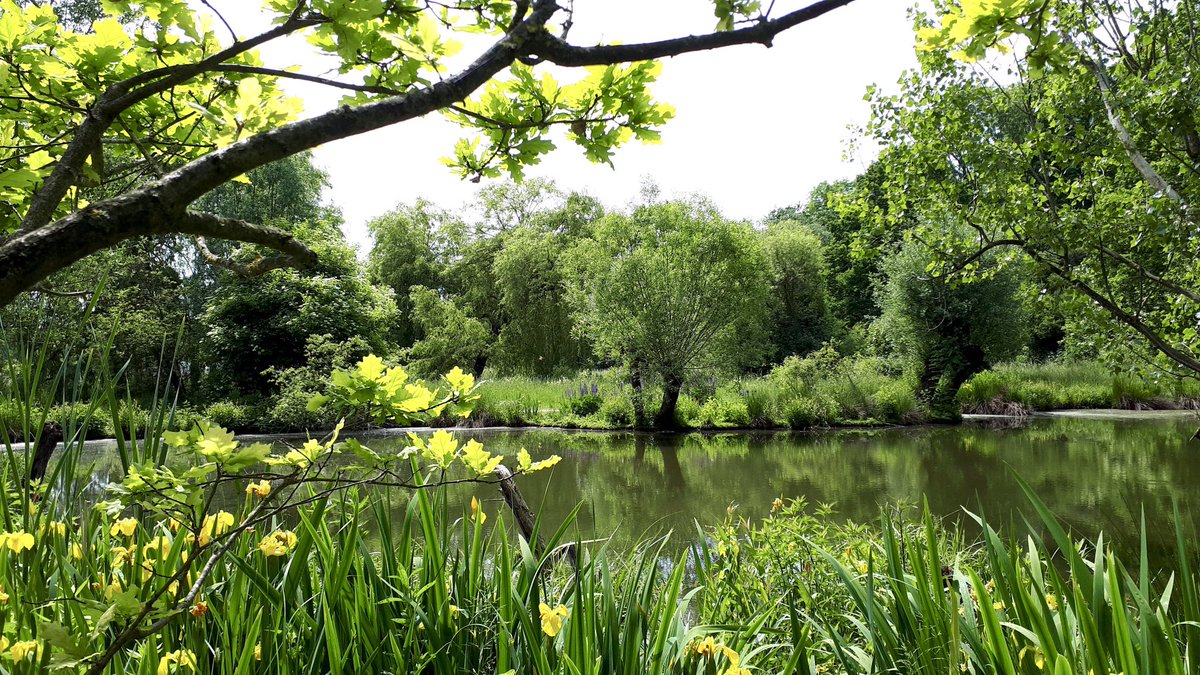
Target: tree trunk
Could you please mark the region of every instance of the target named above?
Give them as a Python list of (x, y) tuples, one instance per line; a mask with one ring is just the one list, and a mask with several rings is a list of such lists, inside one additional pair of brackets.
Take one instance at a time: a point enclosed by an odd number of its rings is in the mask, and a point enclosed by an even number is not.
[(642, 364), (640, 359), (635, 358), (631, 365), (631, 378), (632, 400), (634, 412), (634, 424), (635, 428), (645, 428), (647, 420), (646, 415), (644, 397), (644, 392), (643, 371)]
[(935, 354), (927, 364), (920, 385), (928, 404), (930, 421), (955, 423), (961, 421), (961, 412), (957, 397), (958, 392), (963, 384), (973, 375), (983, 370), (986, 366), (985, 356), (979, 347), (972, 345), (960, 348), (956, 345), (945, 348), (941, 354)]
[(472, 366), (473, 375), (477, 381), (480, 379), (486, 366), (488, 359), (488, 357), (485, 353), (476, 357)]
[(678, 400), (683, 382), (683, 377), (672, 373), (663, 373), (663, 396), (661, 405), (655, 420), (655, 427), (663, 429), (675, 429), (679, 426), (675, 418), (675, 414)]
[(28, 479), (29, 484), (43, 479), (53, 452), (57, 444), (62, 441), (63, 433), (62, 427), (57, 422), (47, 422), (44, 426), (30, 464)]

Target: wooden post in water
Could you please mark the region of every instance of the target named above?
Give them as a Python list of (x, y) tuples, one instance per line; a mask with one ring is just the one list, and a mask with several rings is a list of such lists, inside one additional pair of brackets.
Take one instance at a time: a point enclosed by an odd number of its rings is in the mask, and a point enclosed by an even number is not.
[(63, 438), (63, 429), (57, 422), (47, 422), (44, 426), (31, 461), (28, 477), (29, 484), (40, 480), (45, 476), (47, 467), (56, 446)]
[[(522, 533), (533, 549), (536, 556), (541, 559), (545, 551), (545, 545), (540, 536), (535, 534), (536, 515), (521, 494), (513, 478), (513, 473), (506, 467), (500, 464), (495, 471), (500, 478), (499, 486), (503, 497), (513, 514)], [(564, 555), (572, 566), (576, 566), (576, 553), (574, 543), (555, 549), (554, 555)]]

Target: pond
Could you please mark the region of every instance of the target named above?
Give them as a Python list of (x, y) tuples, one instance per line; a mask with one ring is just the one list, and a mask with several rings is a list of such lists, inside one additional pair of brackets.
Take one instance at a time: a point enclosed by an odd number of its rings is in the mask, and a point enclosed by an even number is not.
[[(680, 545), (696, 535), (694, 520), (705, 526), (719, 522), (733, 503), (739, 516), (755, 519), (766, 516), (775, 497), (804, 498), (809, 504), (832, 503), (840, 517), (861, 521), (877, 520), (882, 505), (898, 503), (919, 504), (925, 498), (934, 514), (974, 527), (963, 511), (983, 512), (996, 527), (1036, 518), (1011, 472), (1019, 473), (1062, 520), (1080, 535), (1092, 536), (1102, 528), (1108, 541), (1125, 554), (1136, 551), (1138, 525), (1144, 508), (1152, 556), (1159, 557), (1173, 551), (1173, 503), (1184, 513), (1186, 534), (1197, 541), (1200, 510), (1200, 441), (1189, 440), (1199, 424), (1193, 415), (1080, 413), (1024, 418), (975, 418), (959, 426), (817, 431), (802, 433), (655, 434), (544, 430), (460, 430), (458, 437), (479, 439), (489, 451), (511, 456), (524, 446), (536, 460), (557, 453), (564, 459), (555, 469), (519, 478), (521, 490), (533, 508), (554, 528), (579, 503), (578, 536), (583, 539), (612, 536), (618, 545), (671, 530)], [(492, 515), (505, 509), (494, 486), (454, 488), (464, 504), (477, 495)], [(403, 434), (369, 436), (364, 442), (377, 451), (397, 451), (407, 444)], [(93, 485), (105, 482), (97, 472)]]

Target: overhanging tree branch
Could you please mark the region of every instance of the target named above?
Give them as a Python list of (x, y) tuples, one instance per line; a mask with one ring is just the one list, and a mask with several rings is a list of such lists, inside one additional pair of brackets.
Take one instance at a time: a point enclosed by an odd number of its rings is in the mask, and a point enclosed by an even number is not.
[(1116, 133), (1121, 144), (1134, 167), (1147, 183), (1179, 205), (1187, 207), (1182, 197), (1169, 182), (1158, 173), (1141, 152), (1132, 136), (1118, 115), (1112, 103), (1111, 83), (1103, 65), (1093, 59), (1085, 59), (1084, 64), (1093, 74), (1097, 81), (1103, 103), (1110, 125)]
[(325, 21), (323, 17), (300, 17), (294, 15), (285, 23), (243, 42), (237, 42), (229, 47), (195, 63), (156, 69), (117, 83), (109, 87), (88, 110), (72, 141), (41, 188), (34, 197), (18, 231), (30, 231), (47, 224), (70, 188), (80, 183), (84, 163), (101, 141), (105, 132), (122, 112), (154, 95), (163, 93), (205, 72), (211, 71), (214, 66), (278, 38)]
[(95, 252), (134, 237), (178, 233), (258, 243), (279, 250), (301, 264), (315, 260), (312, 252), (281, 230), (186, 211), (195, 200), (219, 186), (251, 170), (323, 144), (419, 117), (460, 103), (517, 60), (529, 58), (570, 66), (612, 64), (645, 60), (741, 44), (769, 44), (777, 34), (847, 4), (854, 0), (821, 0), (782, 17), (731, 31), (639, 44), (579, 48), (550, 35), (545, 26), (560, 7), (552, 0), (535, 0), (526, 16), (470, 65), (456, 75), (426, 87), (354, 107), (345, 106), (259, 134), (203, 156), (150, 183), (119, 196), (86, 207), (55, 222), (48, 221), (71, 185), (77, 185), (85, 159), (119, 112), (149, 97), (166, 91), (202, 73), (223, 70), (249, 72), (247, 67), (226, 66), (224, 62), (262, 43), (327, 20), (323, 17), (298, 14), (302, 4), (287, 22), (259, 36), (236, 44), (196, 64), (160, 69), (114, 85), (102, 95), (28, 210), (19, 231), (0, 243), (0, 307), (55, 272)]
[[(274, 228), (205, 213), (188, 212), (181, 230), (195, 235), (196, 244), (203, 258), (208, 263), (247, 277), (259, 276), (275, 269), (290, 267), (305, 268), (314, 265), (317, 261), (315, 254), (288, 233)], [(259, 244), (281, 252), (279, 256), (259, 256), (249, 262), (242, 262), (216, 255), (207, 244), (207, 236)], [(202, 231), (212, 233), (206, 235)]]

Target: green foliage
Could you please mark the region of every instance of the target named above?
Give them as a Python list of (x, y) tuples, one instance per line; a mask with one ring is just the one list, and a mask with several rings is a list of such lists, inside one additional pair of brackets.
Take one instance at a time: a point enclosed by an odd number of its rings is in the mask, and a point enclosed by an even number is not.
[(309, 411), (316, 411), (328, 405), (342, 418), (354, 418), (358, 416), (376, 425), (391, 423), (409, 425), (418, 420), (438, 417), (445, 412), (467, 418), (471, 411), (471, 402), (475, 400), (475, 378), (456, 367), (443, 376), (445, 390), (438, 385), (430, 386), (422, 380), (410, 380), (408, 373), (400, 366), (387, 366), (382, 359), (374, 355), (368, 355), (358, 362), (353, 369), (333, 370), (327, 393), (313, 396), (308, 405)]
[(213, 397), (274, 393), (277, 384), (268, 371), (280, 371), (304, 365), (309, 338), (313, 335), (328, 335), (332, 341), (345, 341), (359, 336), (374, 351), (386, 351), (388, 331), (396, 311), (389, 292), (370, 283), (335, 222), (298, 224), (295, 234), (320, 251), (321, 266), (311, 271), (276, 270), (256, 279), (227, 274), (217, 288), (201, 319), (207, 331), (201, 342), (201, 364), (206, 391)]
[(603, 405), (604, 397), (599, 394), (594, 394), (583, 392), (573, 392), (563, 397), (560, 410), (565, 413), (582, 417), (592, 415), (600, 411)]
[(486, 361), (493, 337), (490, 331), (480, 320), (469, 315), (458, 300), (443, 298), (435, 290), (422, 287), (414, 287), (410, 295), (413, 311), (413, 321), (421, 337), (406, 354), (414, 372), (425, 374), (440, 372), (459, 364), (468, 364), (477, 375), (482, 374), (482, 365)]
[(621, 394), (605, 397), (601, 404), (598, 414), (608, 425), (614, 428), (628, 428), (633, 426), (635, 422), (635, 413), (632, 401), (626, 395)]
[(567, 286), (559, 254), (578, 240), (578, 232), (603, 214), (597, 202), (573, 194), (561, 209), (535, 214), (530, 226), (513, 231), (505, 240), (503, 249), (496, 255), (493, 268), (500, 294), (500, 304), (507, 320), (498, 338), (497, 365), (505, 371), (543, 376), (577, 370), (587, 364), (591, 349), (586, 340), (574, 332), (571, 310), (566, 298)]
[(478, 97), (465, 101), (459, 110), (447, 113), (449, 117), (463, 126), (479, 128), (482, 139), (458, 141), (454, 157), (444, 161), (464, 177), (498, 177), (504, 170), (515, 180), (522, 180), (524, 166), (538, 163), (541, 156), (556, 148), (546, 131), (554, 124), (567, 124), (570, 130), (568, 138), (582, 148), (586, 157), (593, 162), (610, 164), (613, 150), (634, 137), (646, 143), (660, 140), (657, 128), (675, 115), (671, 106), (653, 100), (647, 91), (662, 69), (657, 62), (644, 61), (632, 64), (589, 67), (587, 77), (569, 85), (560, 85), (548, 72), (536, 77), (532, 67), (516, 62), (509, 69), (510, 79), (491, 82)]
[(210, 404), (204, 408), (202, 417), (212, 421), (212, 423), (238, 433), (254, 430), (258, 415), (256, 410), (250, 406), (230, 401), (218, 401)]
[[(26, 103), (5, 115), (3, 137), (12, 141), (0, 156), (0, 171), (6, 178), (0, 186), (0, 199), (10, 206), (0, 222), (0, 230), (13, 231), (35, 194), (69, 147), (59, 140), (80, 126), (90, 105), (109, 87), (158, 69), (194, 63), (222, 49), (213, 24), (198, 24), (184, 2), (146, 2), (135, 11), (128, 2), (103, 2), (104, 17), (88, 25), (79, 25), (96, 15), (95, 8), (74, 2), (60, 5), (76, 25), (60, 23), (51, 3), (18, 3), (6, 0), (0, 13), (0, 50), (5, 55), (0, 84), (8, 94), (20, 92)], [(231, 143), (242, 136), (273, 128), (295, 117), (300, 101), (284, 97), (273, 79), (243, 77), (221, 78), (210, 76), (185, 78), (155, 95), (145, 96), (123, 111), (120, 124), (108, 125), (94, 146), (98, 150), (111, 145), (128, 144), (155, 152), (140, 168), (106, 171), (101, 152), (94, 152), (75, 185), (124, 186), (154, 173), (156, 168), (177, 165)], [(59, 216), (83, 205), (77, 186), (70, 189), (67, 197), (55, 204)], [(252, 51), (230, 59), (230, 65), (255, 66), (259, 63)], [(153, 13), (153, 21), (120, 23), (119, 17)]]
[[(1192, 261), (1197, 244), (1194, 213), (1200, 143), (1196, 116), (1200, 60), (1190, 46), (1200, 21), (1191, 4), (1011, 1), (949, 3), (939, 7), (939, 21), (917, 20), (923, 48), (920, 69), (906, 75), (896, 96), (871, 91), (874, 114), (867, 131), (892, 159), (885, 184), (888, 202), (918, 222), (921, 238), (939, 252), (938, 265), (975, 272), (974, 256), (988, 248), (1001, 250), (1000, 260), (1030, 266), (1070, 290), (1072, 335), (1066, 337), (1088, 344), (1088, 353), (1125, 366), (1200, 373), (1200, 337), (1196, 330), (1200, 278)], [(985, 58), (989, 51), (1010, 51), (1015, 55), (1005, 59)]]
[(393, 290), (397, 306), (396, 326), (393, 330), (393, 338), (398, 346), (410, 347), (416, 339), (416, 327), (411, 316), (413, 308), (409, 292), (413, 286), (437, 287), (442, 271), (442, 266), (438, 256), (439, 245), (436, 239), (438, 231), (454, 217), (421, 198), (411, 206), (400, 204), (395, 209), (373, 219), (367, 225), (372, 238), (368, 267), (369, 277), (373, 283), (384, 285)]
[[(106, 409), (82, 402), (58, 404), (46, 412), (46, 420), (61, 424), (66, 434), (69, 429), (78, 429), (90, 439), (108, 438), (114, 435), (115, 427), (110, 412)], [(12, 416), (6, 422), (11, 436), (19, 436), (21, 427), (19, 413), (20, 403), (13, 401), (13, 408), (9, 409)]]
[(785, 400), (782, 404), (782, 416), (787, 425), (794, 429), (804, 429), (820, 426), (828, 426), (833, 424), (838, 420), (841, 413), (836, 401), (819, 395), (818, 397), (793, 398)]
[(823, 258), (821, 241), (807, 228), (793, 221), (785, 221), (771, 226), (765, 237), (764, 246), (771, 270), (771, 307), (768, 322), (771, 327), (771, 342), (776, 359), (811, 352), (827, 341), (832, 336), (832, 320), (827, 303), (825, 284), (826, 269)]
[(1025, 343), (1024, 309), (1017, 295), (1019, 280), (1012, 275), (992, 275), (969, 281), (934, 275), (929, 255), (914, 245), (909, 245), (885, 264), (889, 282), (880, 295), (884, 313), (880, 320), (880, 330), (905, 360), (934, 420), (952, 420), (960, 417), (955, 395), (966, 380), (989, 365), (1015, 355)]
[(769, 228), (795, 228), (787, 221), (793, 221), (810, 230), (822, 240), (822, 257), (830, 312), (843, 327), (855, 327), (880, 314), (874, 291), (880, 277), (882, 261), (896, 249), (905, 231), (912, 226), (907, 217), (891, 215), (886, 186), (888, 155), (873, 162), (864, 173), (852, 180), (818, 184), (810, 193), (805, 203), (774, 210), (768, 217)]
[(727, 427), (744, 428), (750, 425), (750, 416), (746, 403), (741, 397), (735, 396), (718, 394), (706, 400), (695, 415), (688, 420), (688, 426), (694, 426), (702, 428), (714, 428)]
[(972, 377), (958, 393), (964, 412), (989, 413), (1023, 413), (1032, 411), (1097, 408), (1174, 408), (1200, 397), (1200, 387), (1194, 380), (1165, 377), (1152, 380), (1134, 375), (1114, 373), (1100, 362), (1054, 361), (1043, 363), (1010, 362), (997, 365)]
[(776, 412), (777, 404), (775, 392), (768, 386), (758, 385), (752, 385), (742, 392), (749, 424), (754, 427), (765, 428), (776, 426)]
[(311, 152), (304, 152), (265, 165), (251, 171), (246, 182), (233, 182), (224, 184), (202, 197), (195, 206), (199, 210), (220, 214), (226, 217), (260, 223), (272, 223), (281, 222), (294, 225), (307, 221), (336, 221), (341, 219), (339, 210), (324, 201), (324, 192), (330, 185), (328, 173), (315, 165)]
[(629, 216), (612, 214), (596, 223), (590, 236), (566, 254), (570, 272), (567, 276), (578, 333), (593, 340), (598, 356), (639, 366), (664, 378), (664, 396), (657, 423), (665, 427), (674, 424), (674, 404), (688, 372), (707, 363), (734, 365), (756, 359), (760, 343), (757, 338), (768, 293), (767, 264), (759, 243), (748, 227), (724, 220), (709, 204), (676, 202), (641, 206)]

